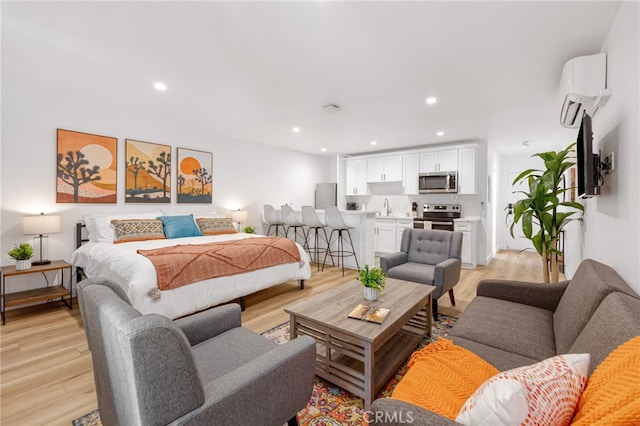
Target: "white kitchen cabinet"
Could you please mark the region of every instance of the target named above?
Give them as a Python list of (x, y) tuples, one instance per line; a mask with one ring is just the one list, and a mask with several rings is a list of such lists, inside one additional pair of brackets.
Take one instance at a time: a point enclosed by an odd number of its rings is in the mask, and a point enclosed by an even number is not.
[(367, 159), (347, 159), (345, 162), (346, 169), (345, 178), (345, 195), (367, 195)]
[(454, 171), (458, 171), (458, 149), (447, 149), (449, 150), (429, 151), (425, 151), (420, 154), (420, 172)]
[(468, 269), (472, 269), (476, 267), (478, 263), (478, 242), (477, 231), (479, 220), (474, 220), (456, 219), (454, 222), (454, 231), (460, 231), (463, 235), (461, 256), (462, 268)]
[(396, 253), (396, 220), (376, 220), (375, 225), (375, 253)]
[(393, 155), (391, 156), (372, 157), (367, 159), (367, 182), (382, 182), (403, 181), (403, 160), (402, 155)]
[(476, 171), (476, 166), (477, 148), (473, 147), (468, 148), (460, 148), (458, 157), (459, 161), (458, 172), (458, 194), (464, 195), (467, 194), (477, 194)]
[(413, 228), (413, 219), (398, 219), (396, 222), (396, 252), (400, 251), (400, 248), (402, 236), (405, 229), (409, 228)]
[(412, 154), (407, 154), (403, 155), (403, 194), (411, 195), (414, 194), (418, 194), (418, 174), (420, 169), (419, 166), (420, 156), (416, 153)]

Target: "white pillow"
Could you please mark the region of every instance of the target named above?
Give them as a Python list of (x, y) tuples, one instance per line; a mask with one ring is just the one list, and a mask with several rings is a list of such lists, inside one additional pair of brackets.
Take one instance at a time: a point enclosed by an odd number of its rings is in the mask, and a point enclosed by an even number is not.
[(568, 354), (552, 357), (535, 364), (501, 372), (485, 381), (465, 403), (455, 421), (468, 426), (491, 426), (533, 424), (541, 424), (552, 426), (569, 424), (581, 394), (586, 384), (590, 358), (590, 354)]
[(163, 215), (161, 210), (144, 213), (137, 213), (114, 215), (84, 215), (83, 218), (87, 229), (89, 241), (113, 243), (115, 237), (114, 228), (111, 222), (112, 220), (133, 219), (154, 219)]

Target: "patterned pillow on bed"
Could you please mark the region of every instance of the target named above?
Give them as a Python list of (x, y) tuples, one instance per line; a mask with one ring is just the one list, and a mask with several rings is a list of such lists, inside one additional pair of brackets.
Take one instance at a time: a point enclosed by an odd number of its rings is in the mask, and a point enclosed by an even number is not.
[(196, 218), (196, 222), (201, 231), (203, 235), (210, 235), (229, 234), (237, 232), (233, 225), (232, 218)]
[(111, 222), (114, 226), (115, 238), (113, 242), (118, 243), (136, 241), (141, 241), (159, 239), (165, 239), (162, 221), (155, 219), (130, 219), (128, 220), (114, 220)]

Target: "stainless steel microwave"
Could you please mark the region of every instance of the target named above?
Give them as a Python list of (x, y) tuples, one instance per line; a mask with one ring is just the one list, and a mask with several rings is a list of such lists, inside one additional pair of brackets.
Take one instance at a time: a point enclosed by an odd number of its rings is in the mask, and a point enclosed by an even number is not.
[(418, 192), (422, 194), (429, 193), (457, 193), (458, 191), (457, 172), (453, 171), (448, 171), (446, 172), (434, 172), (420, 173), (418, 176)]

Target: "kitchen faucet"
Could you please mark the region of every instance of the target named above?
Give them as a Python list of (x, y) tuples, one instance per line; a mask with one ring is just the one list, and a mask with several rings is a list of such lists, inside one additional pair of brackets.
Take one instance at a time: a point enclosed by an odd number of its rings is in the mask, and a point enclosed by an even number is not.
[(384, 199), (383, 207), (386, 207), (386, 216), (389, 216), (391, 213), (391, 209), (389, 205), (389, 202), (387, 198)]

